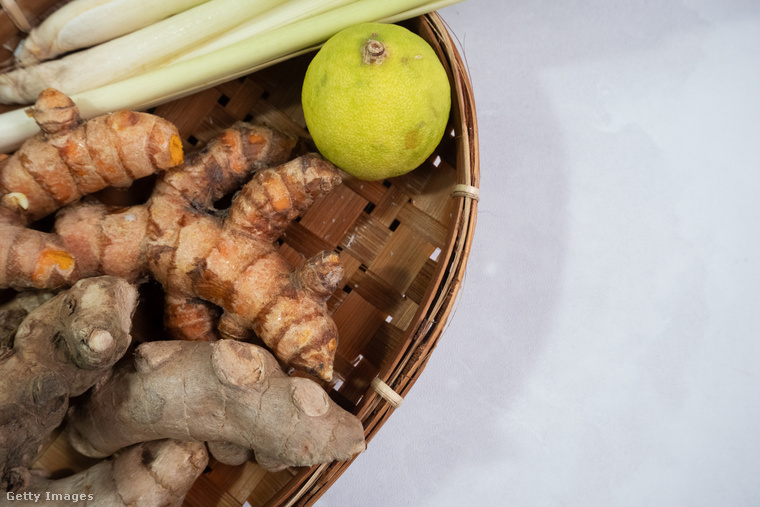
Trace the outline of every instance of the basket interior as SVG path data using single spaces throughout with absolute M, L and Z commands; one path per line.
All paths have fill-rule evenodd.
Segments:
M 278 242 L 281 253 L 293 266 L 322 250 L 339 251 L 345 272 L 341 285 L 327 304 L 340 332 L 333 380 L 329 383 L 317 380 L 337 403 L 363 420 L 369 439 L 393 410 L 371 386 L 373 379 L 382 378 L 402 394 L 419 374 L 444 322 L 425 321 L 435 299 L 445 321 L 455 289 L 442 288 L 454 256 L 461 267 L 466 262 L 468 243 L 461 238 L 468 221 L 463 221 L 463 198 L 452 196 L 452 189 L 465 178 L 472 185 L 478 169 L 462 151 L 472 147 L 474 115 L 462 114 L 462 95 L 470 92 L 453 86 L 453 110 L 445 136 L 430 158 L 412 173 L 385 181 L 365 182 L 346 176 L 340 186 L 312 206 L 302 217 L 291 224 Z M 153 113 L 172 121 L 181 133 L 186 151 L 199 147 L 220 130 L 240 120 L 265 124 L 299 137 L 295 155 L 315 150 L 307 131 L 300 103 L 301 82 L 313 53 L 302 55 L 258 72 L 152 109 Z M 185 500 L 187 506 L 218 506 L 307 504 L 313 502 L 348 464 L 335 464 L 307 469 L 290 468 L 276 473 L 266 472 L 251 461 L 235 468 L 212 460 Z M 135 341 L 161 339 L 160 287 L 150 282 L 141 285 L 141 299 L 134 330 Z M 35 465 L 62 477 L 90 466 L 95 461 L 78 456 L 61 437 L 55 439 Z M 439 38 L 443 28 L 439 18 L 427 16 L 404 24 L 429 40 L 446 64 L 452 59 L 451 49 L 442 47 Z M 148 196 L 152 183 L 149 177 L 127 190 L 107 189 L 96 196 L 112 204 L 133 204 Z M 19 37 L 17 30 L 5 27 L 5 17 L 0 15 L 0 32 L 9 43 Z M 51 2 L 30 2 L 29 10 L 44 16 Z M 407 388 L 397 387 L 403 379 Z

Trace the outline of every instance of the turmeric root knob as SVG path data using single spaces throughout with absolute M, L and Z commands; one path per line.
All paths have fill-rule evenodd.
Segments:
M 34 106 L 27 110 L 27 115 L 33 118 L 42 132 L 48 134 L 56 134 L 71 130 L 79 125 L 81 121 L 78 107 L 75 104 L 68 96 L 51 88 L 44 90 L 40 93 Z
M 53 89 L 46 89 L 40 94 L 36 103 L 28 111 L 42 131 L 29 139 L 12 155 L 3 162 L 0 168 L 0 195 L 16 192 L 25 196 L 29 204 L 20 217 L 20 225 L 27 225 L 84 196 L 110 186 L 129 186 L 134 180 L 177 165 L 183 161 L 182 143 L 176 127 L 166 120 L 150 114 L 130 111 L 119 111 L 85 121 L 81 120 L 78 108 L 65 94 Z
M 336 353 L 338 332 L 337 327 L 325 309 L 325 303 L 334 292 L 343 276 L 343 270 L 339 255 L 333 252 L 321 252 L 303 263 L 290 277 L 290 283 L 273 302 L 252 321 L 251 326 L 258 336 L 286 363 L 303 370 L 311 372 L 328 381 L 332 379 L 334 358 Z
M 308 209 L 316 199 L 326 194 L 341 183 L 341 177 L 336 167 L 315 153 L 310 153 L 295 159 L 278 167 L 259 172 L 241 190 L 231 207 L 224 226 L 229 230 L 247 233 L 261 241 L 272 242 L 280 237 L 289 223 Z
M 3 239 L 0 249 L 0 287 L 9 287 L 18 289 L 39 288 L 57 288 L 72 284 L 79 279 L 80 274 L 75 260 L 59 237 L 19 226 L 0 223 L 0 235 Z
M 193 281 L 195 293 L 225 309 L 220 325 L 221 334 L 238 332 L 242 329 L 252 329 L 279 358 L 290 365 L 315 374 L 328 381 L 332 378 L 338 331 L 326 308 L 326 301 L 336 289 L 344 273 L 339 256 L 334 253 L 322 252 L 304 262 L 294 273 L 272 245 L 292 220 L 303 213 L 316 200 L 342 182 L 337 168 L 316 154 L 308 154 L 280 166 L 257 173 L 243 188 L 233 203 L 226 218 L 220 247 L 206 256 L 206 271 Z M 254 261 L 242 262 L 243 269 L 233 274 L 227 271 L 225 264 L 229 259 L 246 251 L 258 251 Z M 245 250 L 238 247 L 249 244 L 252 248 Z

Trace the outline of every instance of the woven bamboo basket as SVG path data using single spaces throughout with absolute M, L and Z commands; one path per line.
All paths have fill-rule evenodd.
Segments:
M 280 240 L 281 251 L 293 264 L 324 249 L 339 251 L 346 273 L 341 287 L 328 303 L 340 334 L 333 382 L 321 384 L 338 404 L 361 419 L 368 443 L 400 404 L 421 373 L 442 334 L 451 313 L 464 275 L 476 221 L 479 175 L 478 134 L 473 94 L 464 63 L 440 15 L 433 13 L 402 23 L 431 43 L 448 72 L 452 90 L 452 109 L 446 135 L 430 158 L 414 172 L 387 181 L 367 182 L 346 178 L 341 186 L 313 205 L 303 217 L 290 225 Z M 293 58 L 250 75 L 154 108 L 152 112 L 177 124 L 188 151 L 202 144 L 220 130 L 238 120 L 264 123 L 300 137 L 299 150 L 313 150 L 300 105 L 300 86 L 313 52 Z M 249 462 L 236 468 L 212 461 L 185 498 L 185 506 L 288 506 L 313 504 L 351 463 L 340 462 L 270 473 Z M 35 0 L 3 1 L 0 16 L 0 36 L 5 41 L 2 58 L 7 60 L 25 29 L 36 24 L 64 2 Z M 95 461 L 76 454 L 59 435 L 34 465 L 62 477 L 92 465 Z M 135 333 L 160 334 L 160 317 L 138 309 L 142 322 L 136 322 Z M 103 192 L 103 200 L 139 199 L 140 184 L 128 195 L 118 192 Z

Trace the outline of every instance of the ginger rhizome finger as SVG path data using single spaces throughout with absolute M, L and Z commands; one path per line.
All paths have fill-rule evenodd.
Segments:
M 41 132 L 29 139 L 12 155 L 3 161 L 0 170 L 0 195 L 13 194 L 24 196 L 27 202 L 22 210 L 13 210 L 20 215 L 24 225 L 48 215 L 65 205 L 106 187 L 127 187 L 135 180 L 180 164 L 183 160 L 182 142 L 175 126 L 162 118 L 149 114 L 124 110 L 84 121 L 80 118 L 78 108 L 69 97 L 54 89 L 47 89 L 41 93 L 30 114 L 39 125 Z M 1 207 L 10 206 L 3 198 Z
M 331 379 L 337 340 L 337 328 L 328 313 L 325 302 L 337 287 L 342 277 L 342 267 L 337 254 L 324 252 L 305 262 L 304 267 L 295 271 L 279 253 L 274 242 L 291 220 L 303 213 L 314 200 L 334 188 L 341 181 L 337 169 L 320 157 L 310 153 L 278 167 L 259 172 L 241 190 L 233 202 L 224 221 L 188 209 L 179 198 L 164 194 L 166 198 L 155 197 L 149 208 L 152 222 L 159 233 L 150 234 L 146 254 L 150 271 L 163 285 L 165 290 L 186 305 L 196 296 L 223 309 L 219 329 L 224 337 L 247 338 L 246 330 L 252 330 L 287 364 L 312 372 L 326 379 Z M 321 286 L 314 291 L 302 279 L 303 273 L 315 271 L 319 273 L 312 284 Z
M 274 129 L 244 122 L 238 122 L 220 132 L 203 147 L 188 153 L 186 159 L 182 165 L 162 174 L 156 184 L 155 193 L 181 195 L 194 206 L 208 209 L 217 200 L 229 193 L 235 191 L 257 171 L 281 164 L 288 160 L 297 140 Z
M 261 347 L 234 340 L 221 340 L 216 342 L 160 341 L 142 343 L 136 350 L 134 362 L 117 366 L 109 379 L 99 384 L 73 407 L 67 420 L 68 439 L 76 450 L 90 457 L 108 456 L 118 449 L 138 442 L 164 438 L 209 442 L 210 453 L 219 461 L 237 464 L 251 452 L 262 467 L 273 470 L 289 466 L 307 466 L 338 460 L 347 460 L 365 449 L 364 430 L 359 419 L 339 407 L 316 382 L 300 377 L 291 377 L 283 372 L 274 356 Z
M 65 246 L 61 238 L 56 235 L 35 230 L 16 225 L 0 223 L 0 277 L 0 287 L 18 289 L 39 288 L 53 289 L 71 285 L 81 278 L 77 263 Z
M 25 491 L 28 499 L 14 499 L 13 505 L 24 506 L 39 505 L 34 499 L 36 493 L 46 506 L 67 507 L 72 505 L 121 507 L 152 506 L 180 507 L 189 490 L 208 464 L 208 453 L 204 444 L 199 442 L 168 440 L 158 440 L 139 444 L 124 450 L 110 459 L 102 461 L 81 472 L 61 479 L 53 480 L 34 473 Z
M 332 190 L 341 181 L 338 169 L 316 154 L 307 154 L 285 163 L 294 144 L 267 128 L 242 125 L 222 132 L 203 150 L 189 154 L 184 165 L 161 174 L 147 204 L 114 210 L 98 203 L 82 203 L 60 211 L 55 228 L 69 251 L 73 252 L 83 276 L 107 273 L 133 280 L 148 273 L 161 283 L 166 294 L 166 322 L 177 338 L 208 341 L 219 337 L 248 338 L 253 330 L 285 363 L 316 374 L 327 380 L 331 379 L 338 332 L 325 304 L 340 282 L 343 273 L 338 254 L 325 252 L 317 255 L 295 270 L 279 253 L 275 241 L 291 221 L 303 214 L 314 201 Z M 221 214 L 212 209 L 215 201 L 235 189 L 257 169 L 268 165 L 278 166 L 259 170 L 239 191 L 228 210 Z
M 28 112 L 40 128 L 40 132 L 28 140 L 13 154 L 0 161 L 0 235 L 3 239 L 0 249 L 0 287 L 25 288 L 58 288 L 71 285 L 82 276 L 75 260 L 56 236 L 26 228 L 26 226 L 87 195 L 111 186 L 127 187 L 135 180 L 180 164 L 184 157 L 181 139 L 174 124 L 154 115 L 129 111 L 120 111 L 85 121 L 81 120 L 77 106 L 65 95 L 52 88 L 41 93 L 34 107 Z
M 161 227 L 168 223 L 169 230 L 177 232 L 186 208 L 205 216 L 216 200 L 237 189 L 254 171 L 285 162 L 290 156 L 296 141 L 272 129 L 240 122 L 219 133 L 202 149 L 188 153 L 184 164 L 160 174 L 150 200 L 144 205 L 113 209 L 98 202 L 80 202 L 61 210 L 58 214 L 55 230 L 63 239 L 66 247 L 75 253 L 81 276 L 94 276 L 98 274 L 110 274 L 134 280 L 147 273 L 146 249 L 148 236 L 168 234 Z M 173 216 L 174 210 L 162 203 L 169 199 L 173 200 L 181 214 Z M 170 216 L 160 216 L 167 211 Z
M 124 355 L 131 342 L 130 330 L 138 293 L 134 286 L 119 278 L 103 276 L 83 280 L 32 310 L 20 324 L 12 337 L 12 344 L 0 358 L 0 490 L 16 491 L 25 485 L 29 477 L 27 468 L 39 452 L 41 443 L 62 421 L 67 409 L 70 397 L 79 396 L 110 372 L 111 367 Z

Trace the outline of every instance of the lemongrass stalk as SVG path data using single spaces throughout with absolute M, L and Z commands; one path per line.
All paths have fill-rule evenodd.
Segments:
M 382 19 L 377 21 L 384 23 L 396 23 L 442 9 L 458 2 L 453 2 L 450 0 L 438 0 L 430 2 L 422 7 L 418 7 L 407 10 Z
M 192 8 L 209 0 L 163 0 L 159 2 L 152 0 L 75 0 L 58 9 L 30 32 L 25 39 L 20 42 L 14 53 L 16 63 L 21 66 L 29 66 L 71 51 L 89 47 L 118 37 L 155 23 L 172 15 Z
M 187 53 L 180 56 L 176 61 L 187 60 L 228 46 L 246 39 L 291 23 L 317 15 L 328 10 L 341 7 L 356 1 L 357 0 L 291 0 L 239 25 L 232 30 Z
M 27 104 L 33 102 L 43 89 L 51 87 L 70 95 L 110 83 L 161 65 L 166 60 L 172 59 L 175 55 L 188 50 L 256 15 L 282 3 L 286 0 L 212 0 L 131 33 L 85 50 L 68 55 L 62 58 L 19 69 L 0 75 L 0 102 Z
M 280 61 L 284 57 L 307 47 L 320 44 L 339 31 L 359 23 L 377 21 L 409 11 L 422 13 L 433 12 L 426 7 L 434 5 L 440 8 L 458 3 L 464 0 L 356 0 L 354 2 L 249 38 L 216 51 L 195 58 L 156 69 L 141 75 L 80 94 L 93 113 L 126 107 L 147 108 L 209 88 L 263 68 L 273 61 Z
M 328 9 L 335 8 L 357 1 L 353 0 L 328 1 L 322 0 L 292 0 L 288 4 L 280 6 L 244 23 L 236 28 L 181 56 L 175 62 L 185 60 L 220 49 L 249 37 L 277 28 L 285 24 L 312 16 Z M 437 0 L 416 8 L 405 11 L 376 21 L 384 23 L 396 23 L 438 10 L 463 0 L 455 2 L 448 0 Z M 304 3 L 304 10 L 294 17 L 289 11 L 291 5 L 297 3 Z M 272 64 L 268 62 L 252 68 L 251 73 Z M 301 54 L 319 48 L 321 44 L 299 52 Z M 287 15 L 292 17 L 286 19 Z M 275 63 L 282 60 L 277 59 Z
M 352 3 L 250 38 L 227 47 L 192 59 L 163 67 L 72 96 L 84 119 L 119 109 L 145 109 L 231 80 L 320 44 L 339 31 L 355 24 L 386 19 L 397 14 L 435 4 L 440 7 L 440 3 L 427 0 L 358 0 Z M 0 152 L 6 152 L 16 147 L 26 138 L 34 134 L 38 129 L 22 109 L 0 114 Z M 446 6 L 458 3 L 463 0 L 446 0 Z

